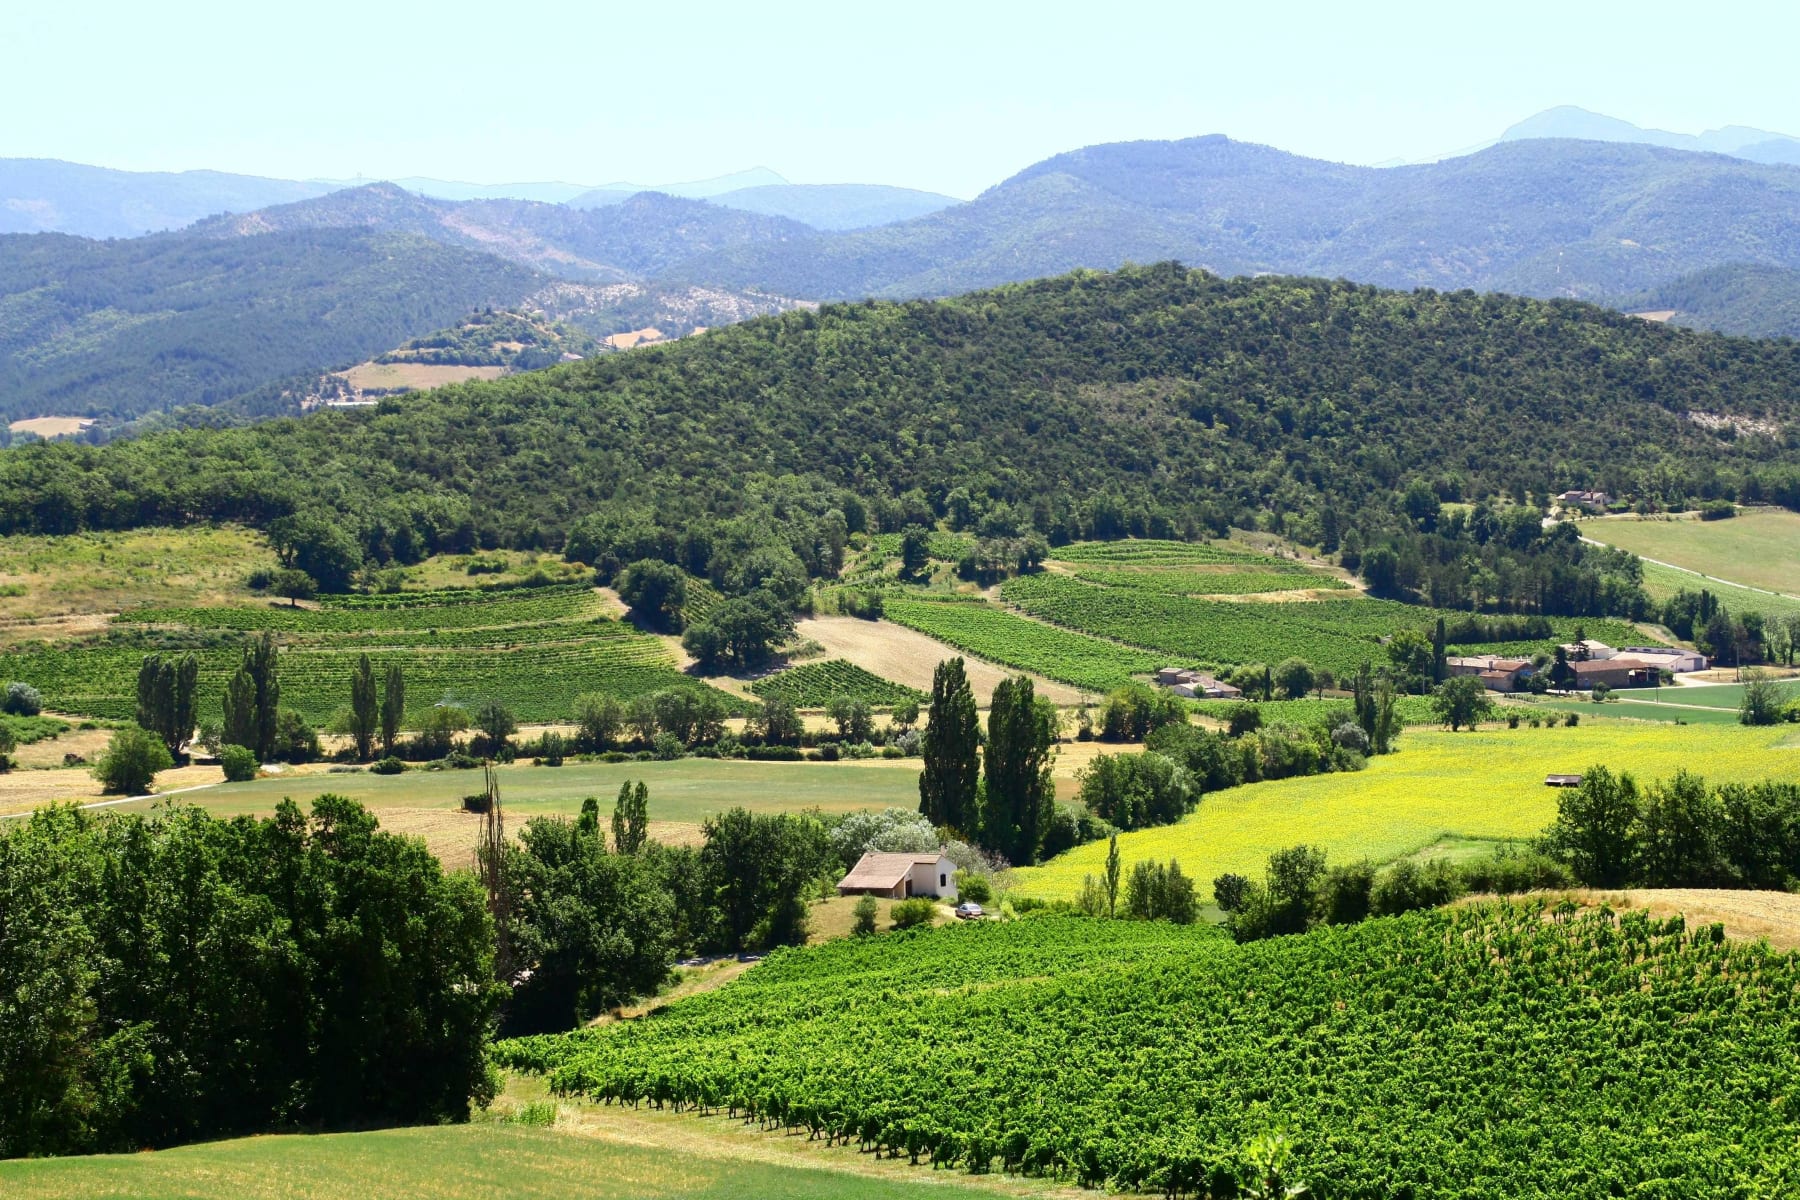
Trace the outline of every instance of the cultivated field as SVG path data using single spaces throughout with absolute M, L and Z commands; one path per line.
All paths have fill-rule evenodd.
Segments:
M 79 433 L 95 423 L 92 419 L 76 417 L 41 417 L 16 420 L 9 423 L 9 430 L 16 434 L 32 434 L 47 440 Z
M 506 368 L 501 366 L 446 365 L 409 362 L 381 363 L 365 362 L 339 374 L 357 390 L 424 390 L 459 382 L 496 379 L 505 373 Z
M 994 651 L 1005 644 L 967 637 L 954 642 L 929 635 L 941 624 L 915 615 L 902 622 L 890 611 L 890 620 L 874 622 L 851 617 L 828 616 L 804 618 L 797 622 L 796 637 L 818 642 L 830 656 L 844 658 L 885 679 L 929 693 L 936 665 L 945 659 L 965 655 L 965 671 L 979 703 L 986 703 L 996 684 L 1022 667 L 1014 661 L 998 667 L 976 645 Z M 1039 675 L 1036 680 L 1037 692 L 1061 704 L 1077 704 L 1082 696 L 1077 689 Z M 915 602 L 901 602 L 903 611 L 916 615 Z M 925 617 L 936 615 L 936 609 L 925 612 Z M 924 630 L 913 627 L 915 619 Z
M 1205 796 L 1195 812 L 1176 825 L 1125 834 L 1119 840 L 1123 862 L 1176 857 L 1206 896 L 1214 877 L 1228 871 L 1260 878 L 1270 852 L 1300 843 L 1317 845 L 1336 863 L 1366 857 L 1380 862 L 1409 854 L 1449 834 L 1484 839 L 1528 839 L 1539 835 L 1555 816 L 1558 792 L 1542 784 L 1546 773 L 1579 773 L 1596 763 L 1637 775 L 1642 783 L 1686 769 L 1717 783 L 1800 776 L 1800 734 L 1792 727 L 1689 727 L 1589 720 L 1576 728 L 1486 729 L 1476 732 L 1409 731 L 1400 741 L 1400 753 L 1372 759 L 1367 770 L 1252 784 Z M 1084 876 L 1103 872 L 1106 843 L 1091 843 L 1064 854 L 1044 866 L 1015 872 L 1018 890 L 1045 897 L 1073 898 Z
M 669 687 L 701 685 L 681 673 L 662 641 L 607 616 L 604 598 L 581 585 L 503 591 L 456 590 L 381 596 L 328 596 L 315 607 L 293 607 L 264 599 L 241 605 L 185 608 L 133 608 L 81 644 L 28 645 L 0 655 L 0 680 L 22 680 L 39 688 L 52 709 L 87 716 L 129 720 L 135 712 L 136 676 L 144 655 L 153 650 L 196 649 L 201 658 L 201 719 L 216 719 L 225 683 L 240 660 L 245 639 L 268 629 L 282 640 L 282 704 L 322 726 L 348 703 L 349 676 L 360 654 L 369 654 L 378 676 L 397 663 L 406 673 L 409 725 L 440 701 L 472 704 L 491 695 L 505 701 L 522 722 L 568 719 L 576 697 L 590 691 L 630 696 Z
M 1580 529 L 1584 536 L 1705 575 L 1800 597 L 1800 513 L 1777 509 L 1759 509 L 1725 520 L 1608 518 L 1581 522 Z M 1690 589 L 1703 585 L 1690 577 Z
M 1719 579 L 1645 560 L 1643 564 L 1644 587 L 1653 600 L 1664 601 L 1683 590 L 1693 592 L 1704 589 L 1715 595 L 1728 610 L 1734 613 L 1759 612 L 1768 615 L 1787 615 L 1800 613 L 1800 598 L 1725 582 Z

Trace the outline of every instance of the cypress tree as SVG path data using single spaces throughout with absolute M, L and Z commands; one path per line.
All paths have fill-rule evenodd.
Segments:
M 940 662 L 935 670 L 928 722 L 921 739 L 923 769 L 920 778 L 920 812 L 935 826 L 952 828 L 973 836 L 978 816 L 974 803 L 979 775 L 979 721 L 975 702 L 961 657 Z

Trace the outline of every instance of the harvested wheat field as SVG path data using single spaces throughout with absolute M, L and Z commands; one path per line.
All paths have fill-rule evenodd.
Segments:
M 843 658 L 881 677 L 929 692 L 935 667 L 939 662 L 962 653 L 924 634 L 887 621 L 870 621 L 852 617 L 831 616 L 806 618 L 796 624 L 797 637 L 816 641 L 825 648 L 827 657 Z M 1013 672 L 963 653 L 969 680 L 979 704 L 985 705 L 995 686 Z M 1063 706 L 1079 703 L 1083 695 L 1076 689 L 1039 677 L 1033 677 L 1037 693 Z

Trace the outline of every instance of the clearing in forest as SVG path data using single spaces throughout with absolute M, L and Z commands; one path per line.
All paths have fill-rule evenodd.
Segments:
M 1609 518 L 1580 522 L 1582 536 L 1709 577 L 1800 597 L 1800 513 L 1771 508 L 1750 510 L 1725 520 Z M 1684 585 L 1693 591 L 1708 585 L 1709 581 L 1688 576 Z M 1744 601 L 1755 608 L 1754 598 Z

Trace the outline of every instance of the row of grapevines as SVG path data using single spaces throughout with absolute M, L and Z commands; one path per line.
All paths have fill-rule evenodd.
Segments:
M 1104 692 L 1130 681 L 1133 674 L 1152 672 L 1162 665 L 1157 657 L 1145 651 L 1045 625 L 985 603 L 928 601 L 905 598 L 888 598 L 883 613 L 890 620 L 919 631 L 980 658 L 1030 672 L 1096 692 Z
M 1152 539 L 1078 542 L 1053 549 L 1051 558 L 1072 563 L 1131 565 L 1253 564 L 1260 565 L 1285 562 L 1245 547 L 1224 543 L 1182 542 Z
M 408 595 L 406 604 L 327 604 L 315 609 L 273 603 L 258 607 L 150 608 L 128 611 L 116 619 L 121 624 L 172 626 L 197 629 L 266 630 L 304 634 L 373 631 L 481 628 L 543 624 L 547 622 L 598 617 L 602 611 L 599 598 L 590 588 L 559 588 L 493 593 L 443 592 Z M 427 603 L 418 597 L 449 596 L 444 603 Z
M 610 1101 L 726 1113 L 947 1168 L 1018 1171 L 1114 1190 L 1188 1196 L 1242 1194 L 1251 1143 L 1277 1130 L 1292 1141 L 1284 1181 L 1342 1200 L 1405 1196 L 1575 1200 L 1619 1196 L 1780 1196 L 1800 1190 L 1800 1112 L 1785 1102 L 1800 1053 L 1800 958 L 1643 914 L 1548 914 L 1541 905 L 1492 905 L 1382 919 L 1235 947 L 1210 929 L 1061 917 L 927 930 L 779 952 L 732 986 L 671 1004 L 654 1019 L 500 1044 L 496 1056 L 513 1067 L 549 1072 L 554 1090 Z
M 1084 568 L 1074 572 L 1076 578 L 1096 585 L 1176 595 L 1231 595 L 1306 590 L 1347 590 L 1349 585 L 1337 577 L 1302 569 L 1207 572 L 1203 570 L 1158 567 L 1154 568 Z
M 917 690 L 883 678 L 843 659 L 834 659 L 789 668 L 755 681 L 749 688 L 757 696 L 782 698 L 797 707 L 810 708 L 822 707 L 838 697 L 862 700 L 873 706 L 886 707 L 907 699 L 920 700 L 924 695 Z

